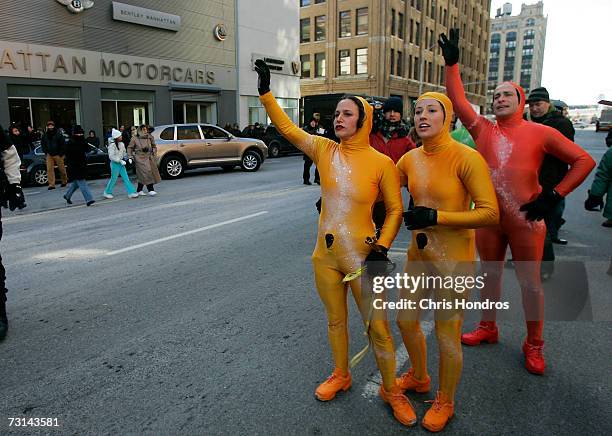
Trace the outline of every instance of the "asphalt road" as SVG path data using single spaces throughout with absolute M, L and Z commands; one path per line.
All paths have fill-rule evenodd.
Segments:
M 156 187 L 158 197 L 128 199 L 117 185 L 114 200 L 102 200 L 103 179 L 90 182 L 98 202 L 88 209 L 77 191 L 74 206 L 66 207 L 59 190 L 26 189 L 28 208 L 18 213 L 4 212 L 4 237 L 0 246 L 8 277 L 10 332 L 0 347 L 0 434 L 353 434 L 426 433 L 421 427 L 402 428 L 376 394 L 380 380 L 371 353 L 353 372 L 353 388 L 328 404 L 315 401 L 312 390 L 332 371 L 324 311 L 314 288 L 310 258 L 316 232 L 318 187 L 301 185 L 301 156 L 267 160 L 259 172 L 252 174 L 211 169 L 199 171 L 177 181 L 164 181 Z M 556 247 L 559 261 L 582 261 L 589 281 L 590 303 L 585 321 L 550 321 L 545 329 L 547 372 L 542 378 L 528 374 L 522 365 L 523 322 L 510 320 L 500 323 L 501 339 L 498 345 L 464 349 L 464 372 L 456 400 L 456 415 L 447 428 L 446 434 L 612 434 L 611 399 L 612 297 L 610 279 L 605 273 L 612 257 L 611 231 L 600 226 L 602 216 L 581 209 L 589 181 L 569 197 L 561 236 L 571 240 L 567 247 Z M 438 350 L 429 313 L 422 324 L 428 336 L 429 364 L 434 390 L 437 385 Z M 581 130 L 576 138 L 598 161 L 605 150 L 604 134 Z M 59 428 L 9 428 L 9 418 L 57 417 Z M 351 336 L 353 353 L 365 343 L 361 322 L 351 301 Z M 391 254 L 401 264 L 411 235 L 402 228 Z M 410 395 L 421 418 L 433 393 Z M 551 289 L 568 281 L 568 271 L 562 266 L 553 277 Z M 407 369 L 406 355 L 394 327 L 399 365 Z M 516 299 L 511 270 L 506 270 L 507 296 Z

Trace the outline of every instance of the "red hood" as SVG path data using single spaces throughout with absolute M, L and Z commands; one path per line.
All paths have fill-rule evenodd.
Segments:
M 497 123 L 502 126 L 507 125 L 514 125 L 521 122 L 523 119 L 523 115 L 525 107 L 526 100 L 525 93 L 522 87 L 515 83 L 510 81 L 501 83 L 508 83 L 519 92 L 520 100 L 516 112 L 511 115 L 507 117 L 501 118 L 497 117 Z

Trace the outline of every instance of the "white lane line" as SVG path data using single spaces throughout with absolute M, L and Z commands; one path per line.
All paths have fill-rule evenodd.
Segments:
M 370 401 L 379 396 L 379 391 L 382 379 L 379 371 L 374 376 L 370 378 L 363 388 L 361 395 Z M 402 368 L 405 363 L 409 361 L 408 355 L 405 347 L 402 341 L 396 350 L 396 371 L 398 375 L 402 372 Z M 421 321 L 421 328 L 426 339 L 431 334 L 434 325 L 433 321 Z
M 238 222 L 266 214 L 269 212 L 267 211 L 263 211 L 256 213 L 233 219 L 214 224 L 184 232 L 136 245 L 113 251 L 107 252 L 107 256 L 115 255 L 131 251 L 148 246 L 164 242 L 178 238 L 190 235 L 211 229 Z

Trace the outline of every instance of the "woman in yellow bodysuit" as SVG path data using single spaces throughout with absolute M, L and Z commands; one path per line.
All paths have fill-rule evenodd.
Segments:
M 308 134 L 293 124 L 277 103 L 270 90 L 270 72 L 264 61 L 258 59 L 254 65 L 259 76 L 258 88 L 261 101 L 274 125 L 281 134 L 313 160 L 319 170 L 322 195 L 322 209 L 320 214 L 316 245 L 312 258 L 317 290 L 326 310 L 328 321 L 328 335 L 335 364 L 333 374 L 315 390 L 315 396 L 322 401 L 330 401 L 340 391 L 349 390 L 352 381 L 349 369 L 347 284 L 342 282 L 346 275 L 359 269 L 364 262 L 385 260 L 387 251 L 398 232 L 402 219 L 402 205 L 398 173 L 391 159 L 370 147 L 368 140 L 372 125 L 373 110 L 366 101 L 357 97 L 347 97 L 338 103 L 334 119 L 335 134 L 340 140 L 339 144 L 326 138 Z M 372 320 L 368 330 L 377 363 L 382 375 L 385 399 L 390 404 L 397 419 L 405 425 L 414 425 L 416 416 L 410 403 L 396 384 L 395 375 L 395 350 L 388 324 L 386 320 Z M 373 250 L 366 242 L 366 238 L 375 236 L 375 228 L 372 218 L 372 208 L 380 192 L 384 198 L 387 215 L 377 242 L 379 251 Z M 364 319 L 370 311 L 364 305 L 360 277 L 349 282 L 354 299 Z
M 405 272 L 414 275 L 421 272 L 423 267 L 429 274 L 455 277 L 462 274 L 472 275 L 475 258 L 475 228 L 496 224 L 499 219 L 498 205 L 486 162 L 478 152 L 451 139 L 449 129 L 453 114 L 452 102 L 443 94 L 428 91 L 417 100 L 414 119 L 416 130 L 423 143 L 422 147 L 411 151 L 402 157 L 397 165 L 402 185 L 407 185 L 416 207 L 403 215 L 407 228 L 413 231 Z M 433 300 L 450 303 L 452 308 L 435 310 L 435 330 L 440 352 L 440 387 L 433 405 L 423 419 L 423 426 L 431 431 L 441 431 L 454 413 L 454 396 L 462 368 L 462 353 L 460 340 L 463 311 L 454 305 L 455 300 L 467 298 L 459 289 L 438 289 Z M 400 297 L 417 302 L 417 310 L 399 312 L 397 321 L 413 367 L 398 379 L 401 389 L 427 393 L 431 387 L 427 369 L 425 338 L 420 328 L 418 302 L 429 296 L 429 289 L 420 288 L 414 294 L 402 289 Z M 476 206 L 470 211 L 471 199 Z

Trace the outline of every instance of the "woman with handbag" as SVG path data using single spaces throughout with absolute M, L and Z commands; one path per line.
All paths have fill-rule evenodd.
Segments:
M 154 189 L 154 184 L 160 182 L 161 178 L 157 167 L 156 158 L 156 147 L 153 136 L 148 133 L 148 127 L 144 124 L 139 127 L 137 136 L 132 138 L 128 146 L 127 151 L 129 159 L 134 159 L 135 163 L 137 179 L 138 181 L 137 194 L 141 196 L 147 195 L 143 191 L 143 187 L 147 185 L 148 195 L 153 196 L 158 195 Z
M 129 199 L 138 197 L 136 190 L 129 179 L 126 169 L 126 162 L 124 159 L 126 152 L 125 146 L 122 140 L 122 133 L 118 130 L 112 129 L 108 144 L 108 154 L 110 161 L 111 173 L 111 177 L 104 191 L 103 196 L 108 199 L 112 199 L 113 197 L 112 193 L 119 176 L 122 178 L 128 194 Z

